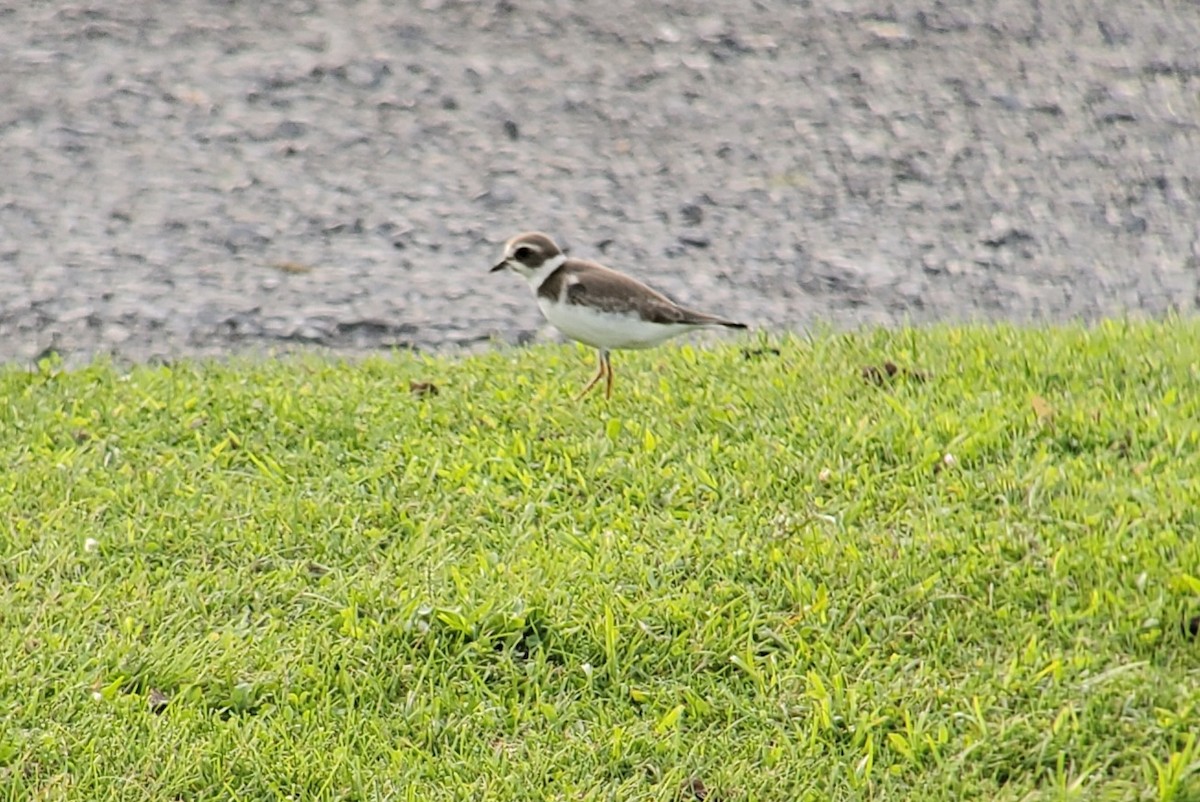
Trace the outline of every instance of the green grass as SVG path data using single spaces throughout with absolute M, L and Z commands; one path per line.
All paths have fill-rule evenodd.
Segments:
M 708 350 L 684 346 L 616 356 L 616 396 L 571 400 L 595 366 L 583 348 L 551 346 L 458 359 L 393 355 L 353 363 L 311 358 L 148 367 L 0 371 L 0 799 L 694 800 L 693 779 L 715 800 L 1200 800 L 1200 644 L 1184 630 L 1200 609 L 1200 322 L 1173 320 L 1048 329 L 969 327 L 751 340 Z M 864 382 L 861 368 L 888 360 L 929 374 Z M 414 395 L 409 381 L 435 381 L 439 395 Z

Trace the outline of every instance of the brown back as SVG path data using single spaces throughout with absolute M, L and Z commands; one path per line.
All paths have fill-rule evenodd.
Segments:
M 679 306 L 660 293 L 632 278 L 593 262 L 579 259 L 568 259 L 542 282 L 537 292 L 539 297 L 556 300 L 562 297 L 563 287 L 567 287 L 565 302 L 578 304 L 585 303 L 607 312 L 635 314 L 645 321 L 662 324 L 739 326 L 734 323 L 709 315 L 692 311 Z

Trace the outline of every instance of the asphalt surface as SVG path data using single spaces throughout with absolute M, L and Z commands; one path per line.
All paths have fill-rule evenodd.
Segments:
M 682 302 L 774 330 L 978 319 L 1048 320 L 1195 309 L 1200 242 L 1200 5 L 1190 0 L 805 2 L 773 0 L 555 2 L 551 0 L 380 2 L 95 2 L 0 3 L 0 361 L 28 361 L 55 350 L 72 362 L 103 353 L 134 361 L 315 345 L 350 352 L 398 346 L 437 350 L 546 336 L 527 286 L 514 275 L 487 275 L 505 238 L 522 229 L 545 229 L 578 254 L 632 272 Z

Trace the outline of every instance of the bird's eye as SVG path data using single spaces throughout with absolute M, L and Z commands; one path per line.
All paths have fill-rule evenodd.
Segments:
M 521 261 L 525 261 L 529 259 L 533 256 L 533 249 L 527 246 L 521 246 L 516 248 L 513 254 L 515 258 Z

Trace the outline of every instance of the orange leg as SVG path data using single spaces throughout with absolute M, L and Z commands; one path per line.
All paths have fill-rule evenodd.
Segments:
M 593 378 L 583 389 L 576 398 L 576 400 L 582 399 L 600 380 L 601 378 L 608 377 L 608 388 L 610 393 L 612 380 L 611 375 L 611 367 L 609 363 L 607 351 L 599 350 L 599 368 L 597 374 Z

